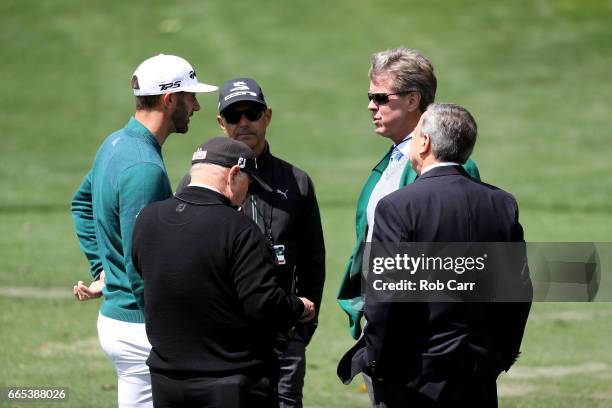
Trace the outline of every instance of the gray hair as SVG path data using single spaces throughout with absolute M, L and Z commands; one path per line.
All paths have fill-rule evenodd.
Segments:
M 467 161 L 472 152 L 476 142 L 477 136 L 477 124 L 469 111 L 460 105 L 447 103 L 434 103 L 428 107 L 421 123 L 421 133 L 429 135 L 431 142 L 431 150 L 435 158 L 441 161 L 448 161 L 463 164 Z
M 420 104 L 419 108 L 422 113 L 426 110 L 428 105 L 434 102 L 437 85 L 437 80 L 434 74 L 433 66 L 430 61 L 417 50 L 403 47 L 391 49 L 372 54 L 371 59 L 371 64 L 368 75 L 371 80 L 376 77 L 391 74 L 393 77 L 393 92 L 418 91 L 421 96 Z

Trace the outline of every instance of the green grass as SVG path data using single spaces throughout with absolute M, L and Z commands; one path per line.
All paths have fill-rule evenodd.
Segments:
M 433 60 L 438 78 L 438 100 L 457 102 L 471 109 L 479 124 L 479 139 L 474 155 L 484 180 L 511 191 L 518 200 L 528 241 L 612 241 L 612 146 L 609 142 L 612 52 L 612 4 L 603 0 L 427 2 L 385 0 L 374 2 L 342 1 L 319 3 L 304 0 L 255 2 L 124 2 L 117 0 L 85 3 L 75 0 L 5 0 L 0 3 L 0 76 L 3 80 L 0 113 L 3 135 L 0 151 L 0 287 L 36 287 L 35 295 L 65 287 L 68 296 L 49 299 L 1 295 L 0 385 L 53 385 L 70 387 L 70 401 L 57 407 L 112 406 L 115 398 L 113 370 L 96 344 L 97 302 L 80 304 L 68 297 L 73 281 L 87 279 L 86 264 L 73 233 L 68 203 L 105 135 L 125 124 L 134 107 L 128 84 L 134 69 L 143 59 L 160 52 L 179 54 L 194 64 L 201 81 L 218 84 L 231 77 L 246 75 L 258 79 L 275 114 L 268 135 L 274 153 L 308 171 L 315 182 L 324 224 L 328 271 L 320 329 L 310 345 L 304 402 L 311 407 L 368 407 L 367 396 L 357 391 L 358 381 L 345 387 L 334 376 L 338 357 L 352 344 L 344 317 L 334 300 L 345 262 L 353 243 L 354 204 L 365 177 L 389 144 L 373 133 L 366 108 L 367 70 L 371 52 L 404 44 L 419 49 Z M 506 375 L 500 379 L 501 407 L 612 406 L 611 305 L 603 304 L 537 304 L 529 321 L 517 377 Z M 164 147 L 164 157 L 173 185 L 186 172 L 194 145 L 220 133 L 215 121 L 216 95 L 204 95 L 187 135 L 172 135 Z M 160 27 L 166 19 L 179 21 L 179 31 L 165 34 Z M 536 377 L 523 376 L 524 372 L 540 373 Z

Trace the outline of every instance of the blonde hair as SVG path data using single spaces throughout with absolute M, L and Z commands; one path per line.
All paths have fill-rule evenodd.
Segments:
M 430 104 L 434 102 L 437 85 L 437 80 L 435 75 L 433 66 L 430 61 L 417 50 L 404 47 L 394 48 L 372 54 L 370 68 L 368 74 L 371 80 L 377 77 L 389 74 L 393 76 L 393 87 L 394 92 L 418 91 L 421 96 L 419 109 L 423 113 Z

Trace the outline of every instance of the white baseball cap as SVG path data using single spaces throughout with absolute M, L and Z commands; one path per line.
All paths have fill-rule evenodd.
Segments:
M 186 60 L 180 57 L 172 55 L 159 54 L 144 61 L 138 66 L 133 75 L 132 82 L 132 86 L 135 96 L 157 95 L 166 93 L 185 92 L 191 92 L 195 93 L 204 92 L 212 92 L 218 90 L 217 86 L 199 83 L 194 69 Z

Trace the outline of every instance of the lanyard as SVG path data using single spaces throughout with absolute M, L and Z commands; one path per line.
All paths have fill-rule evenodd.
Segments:
M 266 217 L 265 210 L 261 209 L 257 204 L 256 196 L 250 196 L 251 208 L 251 217 L 256 224 L 259 225 L 259 217 L 262 220 L 264 228 L 264 236 L 269 240 L 270 244 L 274 245 L 274 240 L 272 232 L 272 221 L 274 206 L 274 197 L 272 194 L 271 199 L 269 217 Z

